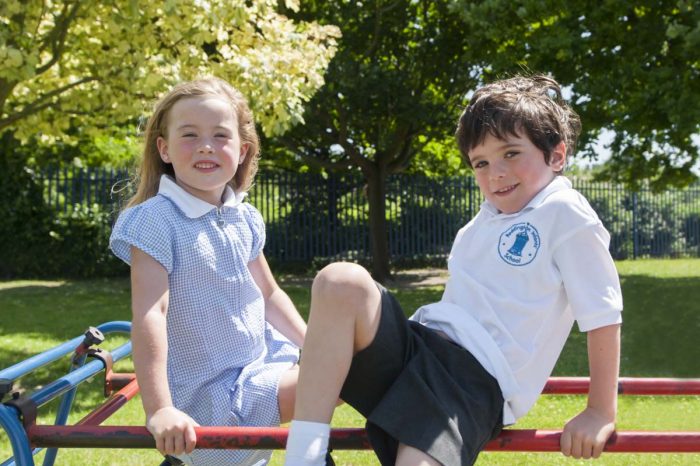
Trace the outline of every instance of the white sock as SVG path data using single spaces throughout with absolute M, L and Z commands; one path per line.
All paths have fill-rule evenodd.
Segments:
M 292 420 L 289 431 L 286 447 L 285 466 L 325 466 L 325 460 L 327 451 L 330 432 L 330 425 L 323 423 L 294 420 Z

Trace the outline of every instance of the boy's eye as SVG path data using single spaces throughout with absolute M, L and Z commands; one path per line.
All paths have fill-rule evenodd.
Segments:
M 513 151 L 509 152 L 508 151 L 505 155 L 505 158 L 512 158 L 518 155 L 520 153 Z
M 222 133 L 218 133 L 214 135 L 216 136 L 214 137 L 221 138 L 228 138 L 228 134 Z
M 482 168 L 488 165 L 486 161 L 477 161 L 474 165 L 473 163 L 473 168 L 477 169 Z
M 196 134 L 194 133 L 185 133 L 181 136 L 187 138 L 196 137 Z

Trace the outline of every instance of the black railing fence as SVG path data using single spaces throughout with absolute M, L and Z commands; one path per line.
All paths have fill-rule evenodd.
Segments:
M 333 259 L 367 259 L 369 255 L 368 209 L 364 182 L 359 176 L 260 171 L 247 199 L 260 210 L 267 223 L 266 257 L 284 261 L 309 261 L 316 258 Z M 587 197 L 611 233 L 611 252 L 615 258 L 700 256 L 700 185 L 654 193 L 647 189 L 632 193 L 620 185 L 572 179 L 574 186 Z M 472 176 L 432 179 L 421 176 L 401 174 L 390 177 L 387 184 L 386 212 L 390 250 L 393 259 L 415 259 L 447 256 L 456 232 L 476 214 L 483 199 Z M 128 190 L 129 176 L 126 172 L 101 169 L 75 169 L 42 172 L 46 201 L 58 211 L 67 212 L 80 206 L 97 204 L 116 216 Z

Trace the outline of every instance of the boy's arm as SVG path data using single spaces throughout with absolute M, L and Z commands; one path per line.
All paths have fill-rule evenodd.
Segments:
M 167 349 L 166 320 L 169 298 L 169 289 L 167 271 L 154 259 L 137 248 L 131 247 L 132 326 L 131 334 L 134 364 L 146 417 L 146 426 L 156 440 L 156 448 L 163 454 L 180 454 L 184 451 L 188 453 L 192 451 L 196 442 L 194 426 L 199 425 L 187 415 L 173 407 L 167 380 Z
M 596 458 L 600 456 L 608 439 L 615 429 L 615 423 L 617 408 L 617 395 L 620 353 L 620 323 L 595 329 L 587 333 L 590 374 L 590 385 L 587 406 L 583 411 L 568 422 L 564 428 L 561 438 L 561 450 L 564 455 L 576 458 Z
M 296 309 L 293 303 L 286 293 L 280 288 L 274 278 L 267 262 L 262 252 L 258 255 L 259 256 L 248 264 L 249 269 L 265 300 L 265 317 L 268 322 L 290 340 L 298 346 L 302 347 L 306 331 L 306 324 Z

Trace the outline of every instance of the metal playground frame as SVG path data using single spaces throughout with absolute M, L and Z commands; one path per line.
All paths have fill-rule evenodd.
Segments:
M 109 352 L 96 347 L 104 340 L 104 333 L 130 333 L 131 323 L 123 321 L 114 321 L 90 328 L 85 334 L 0 371 L 0 425 L 8 435 L 14 455 L 0 465 L 35 466 L 34 456 L 46 447 L 43 466 L 53 466 L 59 447 L 82 448 L 155 448 L 155 442 L 144 426 L 101 426 L 99 425 L 138 393 L 138 386 L 134 374 L 112 372 L 112 364 L 132 354 L 130 341 Z M 197 427 L 197 448 L 218 449 L 284 449 L 288 430 L 281 427 L 262 428 L 241 427 Z M 678 452 L 700 453 L 700 432 L 636 431 L 617 431 L 609 440 L 605 452 L 660 453 Z M 486 450 L 501 451 L 558 452 L 561 431 L 515 429 L 507 429 L 487 445 Z M 618 392 L 622 395 L 700 395 L 700 379 L 640 378 L 623 378 L 619 382 Z M 107 400 L 73 426 L 66 423 L 78 385 L 104 370 L 105 375 L 104 392 Z M 71 363 L 68 373 L 32 393 L 21 395 L 13 389 L 14 381 L 39 368 L 72 353 Z M 364 429 L 356 428 L 332 429 L 330 443 L 332 450 L 370 449 Z M 588 379 L 580 377 L 552 377 L 544 388 L 543 394 L 585 394 L 588 390 Z M 62 396 L 53 426 L 36 424 L 37 409 Z M 4 400 L 9 393 L 10 399 Z

